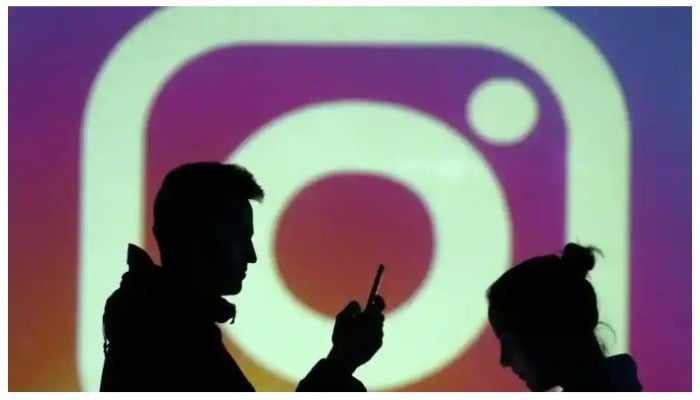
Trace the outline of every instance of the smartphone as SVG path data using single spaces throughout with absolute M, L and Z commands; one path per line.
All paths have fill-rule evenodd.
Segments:
M 384 265 L 380 264 L 377 270 L 371 290 L 369 296 L 365 309 L 368 309 L 372 302 L 374 298 L 377 294 L 380 286 L 384 271 Z

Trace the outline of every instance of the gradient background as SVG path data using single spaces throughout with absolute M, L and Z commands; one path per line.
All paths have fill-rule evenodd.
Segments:
M 557 103 L 541 79 L 524 66 L 500 54 L 473 48 L 264 47 L 226 49 L 205 55 L 186 66 L 170 80 L 157 99 L 149 121 L 146 201 L 150 203 L 164 173 L 175 164 L 196 159 L 225 159 L 255 128 L 281 113 L 311 103 L 349 98 L 383 100 L 429 111 L 465 135 L 494 167 L 508 198 L 513 225 L 513 260 L 551 249 L 563 241 L 564 129 Z M 145 8 L 10 8 L 9 19 L 9 390 L 80 390 L 76 361 L 76 310 L 81 120 L 88 90 L 105 56 L 130 28 L 153 11 Z M 632 171 L 630 352 L 637 358 L 645 390 L 684 391 L 691 390 L 691 179 L 690 9 L 645 8 L 564 8 L 556 9 L 592 39 L 612 65 L 625 93 L 632 129 Z M 350 298 L 366 292 L 377 259 L 404 268 L 401 278 L 386 279 L 382 289 L 391 310 L 409 298 L 420 285 L 430 263 L 433 248 L 431 219 L 421 202 L 402 185 L 372 176 L 339 175 L 313 183 L 299 194 L 279 222 L 275 244 L 276 258 L 286 285 L 306 304 L 330 316 Z M 541 114 L 531 138 L 507 149 L 481 141 L 466 124 L 464 114 L 465 95 L 486 78 L 496 75 L 516 77 L 534 90 Z M 403 390 L 521 390 L 525 387 L 498 365 L 498 349 L 491 333 L 485 329 L 479 339 L 449 367 Z M 259 390 L 291 390 L 294 384 L 273 376 L 244 355 L 233 343 L 226 343 Z M 519 164 L 528 161 L 528 175 L 523 177 Z M 157 255 L 151 236 L 146 246 Z M 534 164 L 532 154 L 547 154 Z M 144 229 L 150 225 L 150 215 L 144 215 Z M 400 249 L 413 248 L 409 257 Z

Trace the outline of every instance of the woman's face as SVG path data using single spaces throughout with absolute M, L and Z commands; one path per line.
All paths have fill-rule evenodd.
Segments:
M 502 366 L 510 368 L 520 379 L 524 381 L 531 390 L 536 391 L 537 383 L 540 379 L 540 374 L 537 363 L 522 344 L 521 338 L 515 334 L 506 332 L 501 334 L 499 338 L 501 346 L 500 362 Z
M 554 357 L 551 353 L 551 347 L 547 344 L 535 337 L 521 335 L 515 332 L 509 332 L 505 331 L 497 333 L 501 346 L 500 362 L 502 366 L 510 368 L 520 379 L 524 381 L 530 390 L 535 391 L 546 391 L 559 384 L 556 380 L 556 371 Z

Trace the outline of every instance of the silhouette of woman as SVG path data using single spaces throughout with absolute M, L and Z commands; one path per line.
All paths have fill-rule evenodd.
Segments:
M 595 334 L 599 321 L 596 292 L 586 276 L 595 265 L 594 248 L 570 243 L 565 246 L 561 255 L 549 255 L 532 258 L 517 265 L 506 272 L 492 284 L 487 293 L 489 321 L 501 345 L 501 364 L 512 369 L 533 391 L 546 391 L 555 388 L 566 391 L 641 391 L 642 387 L 637 377 L 636 363 L 629 354 L 607 357 Z

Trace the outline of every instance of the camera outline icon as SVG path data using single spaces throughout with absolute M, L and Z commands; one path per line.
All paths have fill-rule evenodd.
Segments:
M 97 390 L 102 363 L 101 308 L 125 269 L 123 262 L 126 242 L 143 242 L 144 189 L 147 119 L 158 92 L 181 67 L 212 50 L 246 44 L 305 45 L 438 46 L 442 45 L 480 47 L 497 51 L 526 65 L 542 77 L 557 98 L 566 127 L 565 239 L 591 241 L 606 252 L 600 266 L 590 275 L 599 295 L 601 318 L 615 330 L 617 340 L 609 349 L 614 352 L 626 351 L 629 326 L 630 129 L 624 95 L 612 69 L 592 42 L 561 16 L 548 8 L 355 8 L 178 8 L 158 10 L 134 27 L 109 54 L 93 84 L 85 110 L 82 132 L 78 344 L 79 374 L 84 390 Z M 249 168 L 263 184 L 272 180 L 272 167 L 258 156 L 276 149 L 281 151 L 279 136 L 302 130 L 289 128 L 345 113 L 370 122 L 399 125 L 416 129 L 418 139 L 401 149 L 409 153 L 448 154 L 470 166 L 481 166 L 479 184 L 487 188 L 485 196 L 497 202 L 480 201 L 497 222 L 487 238 L 502 237 L 489 261 L 494 273 L 506 267 L 511 244 L 506 205 L 496 179 L 482 158 L 448 127 L 426 114 L 390 104 L 347 101 L 306 107 L 270 121 L 229 157 Z M 385 371 L 412 339 L 402 335 L 395 350 L 391 350 L 392 321 L 400 332 L 412 317 L 421 315 L 448 296 L 436 289 L 417 298 L 387 317 L 386 347 L 358 373 L 372 390 L 385 389 L 414 382 L 446 365 L 474 340 L 474 332 L 455 334 L 443 339 L 444 347 L 434 357 L 415 355 L 420 369 L 408 362 L 391 375 Z M 302 183 L 334 172 L 349 171 L 387 174 L 406 183 L 420 194 L 429 177 L 417 177 L 398 166 L 389 171 L 380 164 L 364 165 L 349 157 L 329 161 L 320 156 L 289 169 L 289 186 L 273 188 L 279 193 L 256 210 L 256 231 L 270 233 L 281 208 Z M 290 362 L 284 365 L 272 364 L 272 356 L 283 354 L 277 346 L 254 346 L 262 340 L 275 341 L 238 327 L 228 333 L 258 360 L 278 374 L 296 381 L 326 349 L 310 354 L 311 348 L 299 348 L 299 357 L 288 355 Z M 300 312 L 313 338 L 324 332 L 327 340 L 332 324 L 307 309 Z M 272 268 L 255 268 L 245 285 L 281 285 Z M 439 247 L 455 246 L 455 224 L 474 215 L 466 213 L 442 231 L 438 225 Z M 440 268 L 425 279 L 444 282 L 461 277 L 452 268 Z M 387 143 L 396 143 L 390 132 L 386 137 L 369 146 L 367 153 L 385 154 Z M 422 196 L 434 214 L 453 203 Z M 326 135 L 328 149 L 343 148 L 345 135 Z M 248 286 L 238 305 L 256 304 L 255 289 Z M 450 250 L 436 250 L 439 265 L 457 258 Z M 292 298 L 282 296 L 269 304 L 285 304 L 302 309 Z M 260 259 L 273 259 L 270 246 L 259 246 Z M 159 55 L 143 63 L 143 55 L 156 50 Z M 477 304 L 483 305 L 483 293 L 472 294 Z M 182 35 L 183 25 L 197 33 Z M 561 63 L 562 58 L 577 63 Z M 535 24 L 539 30 L 527 29 Z

